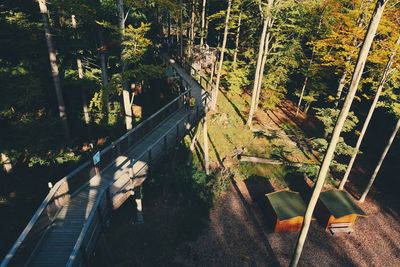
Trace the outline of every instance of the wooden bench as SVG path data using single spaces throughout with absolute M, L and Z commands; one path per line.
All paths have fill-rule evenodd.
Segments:
M 332 234 L 332 235 L 339 232 L 345 232 L 350 233 L 354 232 L 354 229 L 348 226 L 351 226 L 351 223 L 332 223 L 329 228 L 329 229 Z

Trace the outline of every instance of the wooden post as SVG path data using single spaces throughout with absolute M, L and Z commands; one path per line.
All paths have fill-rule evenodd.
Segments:
M 130 189 L 131 191 L 131 195 L 134 195 L 134 190 L 131 190 L 135 188 L 133 188 L 134 182 L 134 173 L 133 166 L 129 168 L 129 174 L 131 185 L 132 187 Z
M 204 151 L 204 155 L 205 167 L 206 173 L 208 176 L 209 172 L 209 168 L 208 151 L 208 144 L 207 127 L 207 123 L 206 116 L 208 115 L 205 115 L 203 121 L 203 129 Z

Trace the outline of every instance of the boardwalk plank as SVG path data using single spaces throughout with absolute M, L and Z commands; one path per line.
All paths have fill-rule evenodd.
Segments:
M 56 219 L 35 251 L 28 266 L 65 266 L 73 249 L 77 239 L 83 227 L 91 209 L 95 206 L 97 198 L 104 186 L 116 179 L 129 179 L 129 173 L 127 169 L 131 159 L 135 159 L 150 147 L 152 147 L 152 160 L 154 161 L 160 158 L 164 155 L 164 144 L 162 140 L 159 144 L 155 144 L 166 132 L 171 131 L 167 136 L 167 142 L 170 147 L 175 145 L 176 135 L 176 122 L 183 119 L 179 126 L 179 135 L 182 136 L 182 133 L 192 126 L 192 122 L 188 124 L 186 119 L 189 113 L 192 119 L 195 115 L 195 110 L 186 110 L 182 108 L 173 113 L 162 122 L 157 125 L 150 133 L 146 135 L 123 155 L 119 156 L 116 161 L 101 173 L 101 178 L 95 176 L 92 180 L 94 185 L 87 185 L 65 205 L 57 215 Z M 201 95 L 205 92 L 198 83 L 194 81 L 186 71 L 175 64 L 172 64 L 179 75 L 183 77 L 192 89 L 192 95 L 196 99 L 196 103 L 201 103 Z M 141 170 L 144 162 L 138 162 L 133 166 L 134 172 L 140 171 L 140 174 L 146 174 L 146 170 Z M 119 186 L 126 186 L 125 182 Z M 147 160 L 147 154 L 144 159 Z

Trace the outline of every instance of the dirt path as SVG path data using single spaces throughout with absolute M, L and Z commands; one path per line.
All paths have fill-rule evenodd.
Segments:
M 180 246 L 175 257 L 175 261 L 185 266 L 288 266 L 299 232 L 279 233 L 273 233 L 272 228 L 269 222 L 270 215 L 263 209 L 262 190 L 257 189 L 253 192 L 254 188 L 264 188 L 258 184 L 246 184 L 246 181 L 236 181 L 219 201 L 218 207 L 211 213 L 209 225 L 198 238 L 195 242 L 187 242 Z M 399 215 L 392 210 L 380 208 L 377 203 L 367 202 L 362 207 L 370 217 L 360 218 L 356 221 L 355 232 L 351 234 L 337 234 L 333 236 L 329 233 L 317 222 L 313 222 L 303 252 L 300 263 L 301 266 L 400 266 L 400 230 Z

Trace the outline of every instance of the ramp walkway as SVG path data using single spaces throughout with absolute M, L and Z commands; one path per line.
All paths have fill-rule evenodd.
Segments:
M 202 119 L 208 110 L 209 94 L 201 85 L 201 77 L 198 83 L 189 73 L 198 74 L 187 66 L 182 67 L 165 55 L 161 55 L 164 61 L 181 80 L 187 90 L 157 112 L 100 152 L 100 164 L 93 166 L 92 162 L 88 161 L 56 183 L 51 189 L 47 196 L 10 251 L 1 263 L 1 267 L 10 266 L 76 266 L 87 265 L 103 227 L 108 219 L 112 210 L 116 209 L 135 192 L 134 188 L 138 187 L 146 178 L 157 163 Z M 196 101 L 196 106 L 188 110 L 183 107 L 184 95 L 192 94 Z M 209 83 L 203 78 L 207 87 Z

